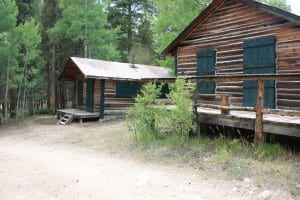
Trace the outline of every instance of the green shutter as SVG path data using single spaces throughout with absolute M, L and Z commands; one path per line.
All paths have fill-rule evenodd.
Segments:
M 101 81 L 100 96 L 100 106 L 99 115 L 100 119 L 104 119 L 105 103 L 105 81 L 103 78 Z
M 245 41 L 243 45 L 244 51 L 244 74 L 263 74 L 276 73 L 276 52 L 275 48 L 276 38 L 274 37 L 266 37 L 268 38 L 263 38 Z M 248 106 L 253 107 L 256 105 L 257 89 L 257 81 L 244 81 L 243 88 L 244 89 L 243 96 L 244 102 L 244 106 Z M 271 80 L 265 82 L 264 105 L 265 108 L 275 108 L 275 81 Z
M 116 87 L 116 96 L 121 97 L 135 97 L 138 93 L 140 89 L 140 84 L 139 84 L 136 82 L 117 82 Z
M 78 101 L 78 105 L 80 106 L 83 105 L 83 82 L 79 80 L 78 79 L 77 85 L 78 83 L 77 88 Z
M 207 51 L 199 51 L 197 54 L 197 75 L 200 76 L 211 75 L 215 75 L 216 57 L 216 51 L 214 50 L 211 50 Z M 213 82 L 200 82 L 202 81 L 198 82 L 197 87 L 199 93 L 210 94 L 214 94 L 215 92 L 216 84 Z
M 161 91 L 159 98 L 167 98 L 167 93 L 168 95 L 170 91 L 168 83 L 166 83 L 162 85 L 161 89 L 160 93 Z
M 87 79 L 86 82 L 87 85 L 86 90 L 86 97 L 87 95 L 86 101 L 86 105 L 87 103 L 86 108 L 87 112 L 93 112 L 94 104 L 94 79 Z

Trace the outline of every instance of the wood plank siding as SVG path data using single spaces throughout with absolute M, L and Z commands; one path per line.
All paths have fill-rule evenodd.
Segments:
M 244 55 L 243 45 L 246 40 L 268 37 L 275 37 L 276 41 L 275 47 L 276 53 L 276 73 L 287 73 L 300 72 L 300 26 L 288 20 L 266 12 L 260 9 L 235 0 L 225 0 L 219 7 L 209 14 L 204 21 L 195 26 L 191 32 L 178 42 L 176 60 L 177 58 L 177 75 L 197 75 L 197 53 L 200 51 L 216 50 L 216 64 L 215 71 L 217 75 L 242 74 L 244 65 L 243 53 Z M 287 109 L 300 110 L 300 94 L 299 81 L 276 81 L 275 86 L 275 107 L 279 109 Z M 233 82 L 216 83 L 216 94 L 227 94 L 231 96 L 231 104 L 238 106 L 243 106 L 243 81 L 231 81 Z
M 105 80 L 105 110 L 123 110 L 128 108 L 129 107 L 133 106 L 134 102 L 134 98 L 118 97 L 116 94 L 116 84 L 117 82 L 113 80 Z M 101 80 L 96 79 L 95 81 L 94 88 L 94 110 L 92 111 L 99 113 L 100 100 L 101 90 Z M 78 102 L 76 102 L 76 107 L 82 109 L 82 110 L 86 110 L 86 96 L 87 98 L 86 91 L 86 82 L 83 82 L 83 104 L 82 106 L 78 106 Z M 76 96 L 78 95 L 77 93 Z

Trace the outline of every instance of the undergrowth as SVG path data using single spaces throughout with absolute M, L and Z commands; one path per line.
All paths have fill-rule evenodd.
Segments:
M 239 181 L 243 181 L 246 179 L 251 179 L 258 188 L 263 187 L 273 187 L 280 185 L 284 182 L 287 182 L 291 184 L 285 184 L 282 188 L 290 192 L 291 195 L 298 195 L 299 189 L 296 185 L 299 185 L 299 178 L 300 174 L 295 169 L 299 170 L 299 166 L 295 164 L 296 158 L 293 153 L 283 147 L 279 144 L 264 144 L 256 145 L 243 139 L 235 139 L 223 137 L 212 138 L 205 136 L 200 136 L 202 137 L 189 138 L 189 147 L 187 150 L 184 146 L 174 145 L 174 139 L 169 137 L 163 137 L 147 143 L 143 143 L 143 155 L 147 160 L 154 159 L 167 163 L 179 164 L 184 165 L 189 165 L 203 173 L 209 176 L 211 175 L 216 177 L 234 179 Z
M 228 178 L 241 181 L 245 180 L 249 181 L 250 177 L 254 179 L 257 187 L 276 185 L 282 185 L 282 182 L 290 182 L 282 186 L 293 195 L 298 195 L 299 191 L 299 179 L 300 177 L 299 166 L 294 164 L 295 158 L 290 151 L 279 144 L 255 144 L 246 139 L 233 137 L 225 137 L 224 135 L 213 137 L 203 136 L 191 138 L 190 134 L 195 131 L 196 126 L 194 120 L 193 107 L 193 103 L 190 99 L 190 93 L 195 88 L 182 80 L 178 79 L 171 87 L 171 92 L 167 96 L 173 107 L 169 109 L 157 101 L 160 89 L 156 84 L 147 84 L 140 95 L 136 98 L 135 109 L 128 112 L 126 118 L 127 124 L 130 131 L 133 135 L 139 152 L 148 160 L 155 159 L 170 163 L 176 163 L 187 164 L 207 174 L 215 176 L 224 176 Z M 292 170 L 292 168 L 298 169 L 298 171 Z

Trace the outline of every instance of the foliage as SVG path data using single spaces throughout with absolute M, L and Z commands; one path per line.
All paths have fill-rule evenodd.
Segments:
M 170 116 L 166 117 L 171 120 L 170 128 L 172 128 L 173 133 L 180 137 L 182 139 L 186 141 L 188 141 L 189 135 L 190 132 L 195 130 L 196 126 L 194 121 L 195 117 L 193 111 L 193 106 L 194 104 L 190 97 L 191 93 L 193 92 L 195 88 L 195 84 L 189 81 L 187 82 L 184 80 L 179 78 L 174 83 L 170 85 L 170 89 L 171 89 L 170 93 L 168 96 L 172 105 L 174 105 L 174 108 L 170 110 Z
M 155 125 L 155 117 L 157 109 L 154 105 L 157 105 L 157 98 L 160 94 L 160 88 L 157 88 L 156 84 L 152 83 L 147 83 L 143 88 L 140 95 L 139 93 L 135 99 L 135 108 L 134 110 L 130 110 L 127 114 L 127 122 L 129 122 L 129 127 L 130 125 L 131 129 L 135 134 L 135 138 L 137 141 L 141 139 L 142 140 L 146 140 L 153 138 L 155 134 L 154 123 Z
M 190 82 L 186 82 L 182 79 L 177 79 L 176 82 L 170 85 L 171 90 L 169 95 L 167 95 L 171 106 L 162 105 L 157 99 L 160 94 L 161 87 L 153 83 L 146 84 L 143 89 L 141 94 L 136 97 L 135 109 L 127 113 L 127 121 L 135 135 L 135 139 L 138 140 L 142 135 L 145 140 L 166 137 L 171 137 L 173 146 L 182 145 L 188 145 L 189 132 L 196 130 L 195 129 L 194 115 L 192 110 L 193 106 L 193 102 L 190 98 L 190 93 L 194 90 L 195 86 Z
M 80 44 L 84 57 L 104 59 L 110 60 L 113 59 L 117 59 L 119 56 L 114 46 L 116 39 L 116 30 L 108 30 L 106 27 L 106 22 L 107 17 L 104 11 L 104 7 L 103 3 L 95 0 L 80 0 L 70 2 L 66 1 L 62 1 L 61 6 L 63 7 L 62 16 L 55 24 L 55 26 L 48 31 L 50 39 L 54 42 L 64 41 L 64 39 L 73 41 L 74 42 Z
M 166 0 L 162 1 L 160 0 L 156 0 L 155 5 L 157 9 L 157 17 L 154 22 L 154 37 L 156 45 L 156 49 L 155 49 L 157 53 L 161 53 L 176 37 L 180 32 L 182 32 L 187 25 L 207 6 L 210 0 L 199 1 L 191 0 L 184 0 L 186 1 L 178 0 Z M 169 67 L 173 67 L 168 59 L 166 63 L 163 58 L 160 62 L 161 65 Z
M 0 11 L 1 9 L 0 16 L 0 72 L 1 70 L 0 77 L 0 104 L 2 104 L 4 111 L 3 109 L 4 118 L 8 116 L 8 106 L 10 102 L 9 96 L 9 92 L 11 89 L 16 87 L 15 82 L 18 77 L 14 74 L 16 74 L 18 65 L 17 61 L 18 51 L 18 44 L 16 38 L 16 26 L 18 11 L 18 9 L 14 1 L 6 1 L 1 3 L 0 4 Z
M 19 0 L 15 0 L 16 4 L 19 10 L 17 18 L 17 24 L 24 24 L 24 23 L 32 18 L 37 18 L 40 13 L 39 12 L 40 4 L 40 0 L 33 0 L 29 1 Z
M 17 105 L 18 113 L 21 105 L 22 105 L 22 116 L 24 116 L 24 108 L 27 103 L 29 107 L 29 112 L 32 116 L 33 112 L 33 100 L 38 99 L 44 96 L 46 94 L 42 92 L 45 91 L 44 85 L 42 83 L 44 82 L 42 76 L 40 76 L 41 72 L 41 68 L 40 52 L 39 46 L 41 41 L 41 38 L 39 30 L 39 25 L 32 18 L 30 21 L 26 21 L 24 24 L 20 24 L 17 28 L 17 33 L 18 43 L 20 48 L 19 61 L 20 59 L 19 65 L 20 69 L 18 74 L 21 78 L 17 82 L 18 86 Z
M 287 11 L 291 11 L 291 8 L 289 4 L 287 4 L 286 0 L 256 0 L 262 3 L 270 5 L 281 9 Z
M 122 57 L 122 61 L 130 61 L 131 52 L 136 54 L 136 61 L 141 62 L 145 64 L 149 64 L 153 62 L 154 51 L 153 50 L 153 43 L 151 19 L 154 12 L 152 0 L 111 0 L 107 10 L 108 14 L 108 26 L 112 28 L 120 28 L 120 33 L 118 39 L 118 49 L 120 52 Z M 142 52 L 146 52 L 146 54 L 139 54 Z

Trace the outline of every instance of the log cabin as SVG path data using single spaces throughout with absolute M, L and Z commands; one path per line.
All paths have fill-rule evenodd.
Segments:
M 75 109 L 60 109 L 56 112 L 60 115 L 63 115 L 67 113 L 71 113 L 76 118 L 82 119 L 87 118 L 99 118 L 103 119 L 105 113 L 119 113 L 125 111 L 134 104 L 134 98 L 138 93 L 144 83 L 161 78 L 165 78 L 169 77 L 169 73 L 167 69 L 162 67 L 137 64 L 106 61 L 86 58 L 70 57 L 59 77 L 60 81 L 74 81 L 74 105 Z
M 173 56 L 175 60 L 175 72 L 177 76 L 227 76 L 230 80 L 230 76 L 247 75 L 255 75 L 274 74 L 278 75 L 300 73 L 300 17 L 293 14 L 274 7 L 251 0 L 213 0 L 211 4 L 198 15 L 165 49 L 162 54 L 168 56 Z M 200 101 L 206 103 L 212 103 L 217 96 L 230 96 L 230 105 L 238 107 L 255 107 L 258 99 L 257 94 L 258 81 L 252 80 L 247 80 L 235 78 L 230 81 L 218 81 L 216 82 L 198 81 L 197 86 L 197 90 L 201 95 Z M 298 79 L 286 79 L 266 80 L 263 85 L 263 108 L 300 111 L 300 78 Z M 247 117 L 242 121 L 240 114 L 238 120 L 234 121 L 232 116 L 228 119 L 216 119 L 217 115 L 204 118 L 208 111 L 203 111 L 201 122 L 232 126 L 241 128 L 254 129 L 255 124 L 249 121 Z M 297 124 L 293 123 L 293 127 L 297 126 L 294 130 L 278 128 L 278 130 L 274 130 L 274 126 L 280 122 L 275 122 L 270 127 L 266 123 L 263 131 L 286 134 L 300 137 L 300 117 Z

